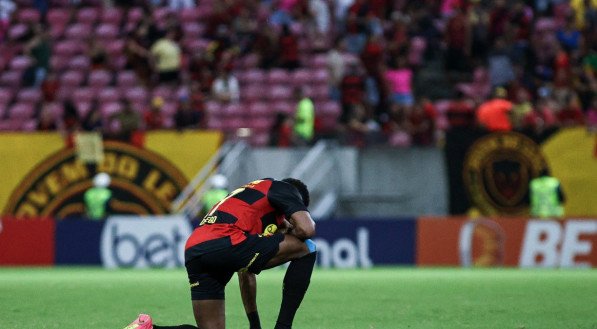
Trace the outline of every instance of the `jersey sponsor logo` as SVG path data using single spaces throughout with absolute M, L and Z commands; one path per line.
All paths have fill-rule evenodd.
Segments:
M 276 233 L 277 229 L 278 228 L 276 224 L 269 224 L 264 230 L 262 234 L 262 236 L 271 236 Z
M 150 268 L 157 267 L 164 268 L 181 267 L 184 263 L 184 247 L 186 239 L 191 233 L 192 229 L 188 221 L 182 216 L 172 216 L 161 218 L 141 218 L 134 216 L 114 216 L 107 219 L 100 240 L 100 252 L 103 265 L 107 268 L 131 267 L 136 268 Z
M 538 176 L 542 169 L 548 167 L 539 146 L 526 136 L 516 133 L 494 133 L 479 139 L 470 149 L 465 158 L 463 173 L 465 185 L 473 205 L 486 215 L 503 214 L 513 215 L 526 214 L 528 210 L 529 183 L 531 179 Z
M 87 164 L 77 160 L 76 149 L 67 149 L 59 151 L 50 156 L 29 172 L 12 194 L 3 213 L 19 217 L 55 216 L 61 218 L 84 213 L 83 194 L 92 184 L 92 179 L 97 172 L 106 172 L 112 177 L 110 188 L 114 194 L 110 206 L 115 212 L 127 214 L 159 214 L 168 213 L 171 202 L 188 183 L 181 171 L 168 161 L 157 154 L 148 150 L 137 148 L 127 144 L 107 141 L 104 145 L 104 160 L 98 164 Z

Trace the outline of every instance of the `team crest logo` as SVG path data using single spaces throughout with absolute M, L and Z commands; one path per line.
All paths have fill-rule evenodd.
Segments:
M 59 218 L 84 214 L 83 194 L 91 186 L 94 175 L 99 172 L 108 173 L 111 177 L 110 188 L 113 194 L 110 206 L 114 212 L 121 214 L 148 215 L 169 213 L 171 202 L 188 183 L 181 171 L 164 158 L 153 152 L 122 143 L 114 142 L 104 142 L 104 160 L 97 164 L 86 164 L 79 160 L 74 149 L 66 149 L 57 152 L 47 158 L 29 172 L 12 194 L 3 213 L 18 217 L 42 217 L 51 216 Z
M 528 209 L 529 189 L 528 188 L 530 180 L 539 175 L 540 171 L 548 166 L 538 145 L 526 136 L 516 133 L 494 133 L 480 139 L 472 145 L 464 161 L 464 181 L 472 203 L 486 215 L 504 214 L 509 215 L 527 214 Z

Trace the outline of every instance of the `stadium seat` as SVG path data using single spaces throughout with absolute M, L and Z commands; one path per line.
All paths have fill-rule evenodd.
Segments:
M 291 79 L 292 83 L 296 86 L 300 86 L 309 84 L 311 82 L 311 78 L 312 72 L 308 69 L 297 69 L 291 74 L 292 78 Z
M 16 71 L 23 71 L 33 64 L 33 60 L 31 57 L 24 55 L 20 55 L 22 56 L 17 56 L 15 57 L 10 61 L 9 68 Z
M 11 26 L 8 31 L 8 38 L 12 40 L 18 39 L 19 38 L 23 36 L 27 33 L 28 29 L 27 25 L 23 24 L 18 24 Z
M 116 25 L 121 23 L 123 13 L 121 9 L 117 7 L 104 7 L 100 16 L 100 19 L 101 23 L 106 24 Z
M 35 112 L 35 105 L 31 103 L 17 103 L 10 107 L 8 114 L 9 119 L 12 119 L 25 120 L 33 117 Z
M 325 54 L 315 54 L 317 55 L 313 55 L 308 65 L 315 69 L 320 68 L 326 68 L 327 66 L 327 55 Z
M 104 44 L 105 49 L 108 56 L 112 58 L 115 57 L 122 55 L 124 52 L 125 40 L 115 39 L 113 40 L 106 40 Z
M 86 7 L 79 9 L 76 15 L 76 18 L 77 22 L 87 25 L 93 25 L 97 20 L 99 16 L 99 12 L 98 8 L 90 7 Z
M 283 85 L 275 85 L 271 87 L 270 87 L 267 93 L 268 98 L 273 101 L 288 101 L 292 100 L 293 94 L 293 90 L 291 87 L 287 87 Z
M 122 71 L 118 73 L 117 72 L 117 77 L 116 82 L 117 86 L 132 87 L 136 85 L 137 83 L 137 77 L 135 72 L 133 71 L 128 70 L 126 71 Z
M 194 22 L 183 23 L 182 27 L 185 39 L 186 38 L 199 38 L 202 36 L 205 31 L 205 26 L 201 24 Z
M 152 98 L 157 96 L 162 97 L 165 102 L 174 100 L 175 98 L 175 91 L 172 87 L 166 86 L 159 86 L 154 88 L 152 94 Z
M 83 55 L 79 55 L 74 57 L 67 62 L 68 66 L 69 69 L 72 70 L 85 72 L 89 70 L 90 66 L 90 60 L 88 56 Z
M 67 25 L 70 17 L 70 13 L 68 8 L 63 8 L 53 7 L 48 10 L 47 17 L 47 19 L 49 26 L 63 26 L 63 27 Z
M 269 142 L 270 136 L 269 137 L 269 132 L 270 131 L 266 132 L 253 131 L 253 132 L 250 138 L 250 144 L 257 147 L 262 146 L 267 146 Z
M 129 86 L 125 86 L 120 88 L 119 92 L 120 90 L 121 95 L 123 95 L 130 101 L 136 103 L 146 103 L 147 101 L 148 94 L 147 90 L 143 87 L 139 86 L 130 88 Z
M 176 112 L 178 108 L 178 103 L 176 102 L 168 102 L 163 104 L 161 111 L 164 115 L 172 117 Z
M 121 95 L 117 88 L 105 88 L 101 90 L 98 92 L 97 97 L 100 103 L 112 103 L 120 101 Z
M 205 110 L 207 114 L 210 118 L 222 116 L 223 115 L 222 110 L 222 106 L 219 102 L 215 101 L 207 101 L 205 105 Z
M 106 43 L 110 41 L 114 40 L 118 37 L 119 33 L 119 29 L 117 25 L 112 24 L 108 23 L 102 23 L 96 28 L 95 33 L 96 37 L 101 41 Z
M 102 115 L 106 119 L 119 112 L 122 110 L 122 104 L 118 102 L 113 102 L 111 103 L 105 103 L 101 105 L 100 110 L 100 111 Z
M 63 40 L 65 41 L 60 41 L 55 44 L 53 48 L 53 56 L 59 56 L 69 58 L 75 55 L 83 53 L 82 42 L 75 40 Z
M 0 108 L 4 108 L 13 98 L 14 97 L 14 93 L 11 89 L 5 88 L 0 88 Z M 0 112 L 0 117 L 2 117 L 2 115 Z
M 39 124 L 39 120 L 36 118 L 31 118 L 33 119 L 26 120 L 21 122 L 21 124 L 19 130 L 23 131 L 28 132 L 36 131 Z
M 72 91 L 72 95 L 73 101 L 78 102 L 80 102 L 91 103 L 94 98 L 95 98 L 95 94 L 93 90 L 91 88 L 87 87 L 81 87 Z
M 79 23 L 75 24 L 74 24 L 67 27 L 64 33 L 64 37 L 68 40 L 75 40 L 79 42 L 84 42 L 91 34 L 92 29 L 90 25 L 83 24 Z
M 39 11 L 33 8 L 24 8 L 17 11 L 16 16 L 17 21 L 20 23 L 28 24 L 35 23 L 39 22 L 41 17 Z
M 289 82 L 290 80 L 290 75 L 287 70 L 281 69 L 271 69 L 267 75 L 267 79 L 268 83 L 273 84 L 284 84 Z
M 18 71 L 4 71 L 0 77 L 0 86 L 9 87 L 15 89 L 13 88 L 18 88 L 21 84 L 22 76 L 22 72 Z
M 269 108 L 272 114 L 278 113 L 279 112 L 294 116 L 296 109 L 296 102 L 282 101 L 276 101 L 270 103 L 270 107 Z
M 271 105 L 269 103 L 263 102 L 259 102 L 255 103 L 249 104 L 248 111 L 252 118 L 272 116 L 273 112 L 274 111 L 270 110 Z
M 247 126 L 250 128 L 254 131 L 261 132 L 268 132 L 272 126 L 273 124 L 273 117 L 264 117 L 260 118 L 252 118 L 248 120 L 247 121 Z
M 17 101 L 23 103 L 28 103 L 35 104 L 41 100 L 42 98 L 42 94 L 40 89 L 36 88 L 29 88 L 25 89 L 21 89 L 17 94 Z
M 61 87 L 66 88 L 70 88 L 77 87 L 83 84 L 85 77 L 83 72 L 78 70 L 72 70 L 64 73 L 60 76 L 60 83 Z
M 198 11 L 197 7 L 194 7 L 190 8 L 186 8 L 182 9 L 179 13 L 179 17 L 182 23 L 196 22 L 199 20 L 200 16 L 199 9 Z
M 109 85 L 111 83 L 112 79 L 112 73 L 106 70 L 97 70 L 91 72 L 88 78 L 88 82 L 89 86 L 96 88 L 101 87 L 105 87 Z
M 248 69 L 250 70 L 240 71 L 237 75 L 238 79 L 241 84 L 261 84 L 265 82 L 266 82 L 266 75 L 263 70 L 255 69 Z
M 226 104 L 222 106 L 221 110 L 220 110 L 222 114 L 230 118 L 231 119 L 235 119 L 244 118 L 245 114 L 248 112 L 245 107 L 246 106 L 234 103 L 229 103 L 231 104 Z
M 217 118 L 208 117 L 207 124 L 207 128 L 210 129 L 219 130 L 223 130 L 224 126 L 224 122 L 221 119 Z
M 341 112 L 341 107 L 339 103 L 334 101 L 327 101 L 327 102 L 315 104 L 316 112 L 316 113 L 320 114 L 324 116 L 328 116 L 337 118 L 340 116 Z
M 244 86 L 241 85 L 241 98 L 244 102 L 248 102 L 250 103 L 259 101 L 263 100 L 267 98 L 268 89 L 263 87 L 265 85 L 255 83 L 251 83 L 250 85 Z

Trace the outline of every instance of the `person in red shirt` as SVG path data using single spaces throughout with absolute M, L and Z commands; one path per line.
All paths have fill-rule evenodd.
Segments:
M 289 262 L 284 279 L 282 302 L 275 329 L 291 328 L 294 316 L 307 290 L 316 259 L 316 246 L 310 239 L 315 233 L 315 224 L 307 209 L 310 199 L 307 187 L 299 180 L 291 178 L 280 180 L 265 178 L 248 183 L 231 192 L 228 196 L 212 207 L 188 239 L 185 248 L 185 263 L 189 279 L 194 314 L 198 327 L 202 329 L 225 329 L 225 287 L 235 272 L 238 272 L 242 299 L 250 324 L 250 328 L 261 328 L 256 303 L 256 275 L 265 270 Z M 130 326 L 140 329 L 152 328 L 152 318 L 142 313 Z M 154 329 L 165 328 L 197 328 L 191 325 L 167 327 L 153 325 Z
M 152 99 L 150 109 L 144 113 L 144 117 L 145 127 L 148 130 L 155 130 L 164 128 L 164 118 L 161 109 L 164 103 L 164 101 L 162 97 L 157 96 Z
M 298 40 L 296 36 L 290 31 L 290 27 L 288 25 L 284 25 L 279 39 L 280 59 L 280 63 L 281 67 L 291 70 L 295 69 L 301 66 L 300 64 L 299 57 Z
M 480 105 L 477 111 L 477 122 L 482 126 L 491 132 L 498 131 L 512 131 L 512 124 L 510 118 L 510 113 L 513 106 L 512 102 L 505 99 L 506 95 L 506 90 L 500 87 L 495 90 L 495 97 L 487 101 Z

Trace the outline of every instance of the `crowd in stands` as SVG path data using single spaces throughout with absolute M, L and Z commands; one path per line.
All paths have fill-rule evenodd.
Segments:
M 345 144 L 359 146 L 387 144 L 399 147 L 436 145 L 445 130 L 479 127 L 492 131 L 509 130 L 537 132 L 569 125 L 597 126 L 597 0 L 488 1 L 484 0 L 167 0 L 0 0 L 0 130 L 21 130 L 100 131 L 108 138 L 130 140 L 135 132 L 156 129 L 220 129 L 230 138 L 248 138 L 252 144 L 280 146 L 307 145 L 319 138 L 334 138 Z

